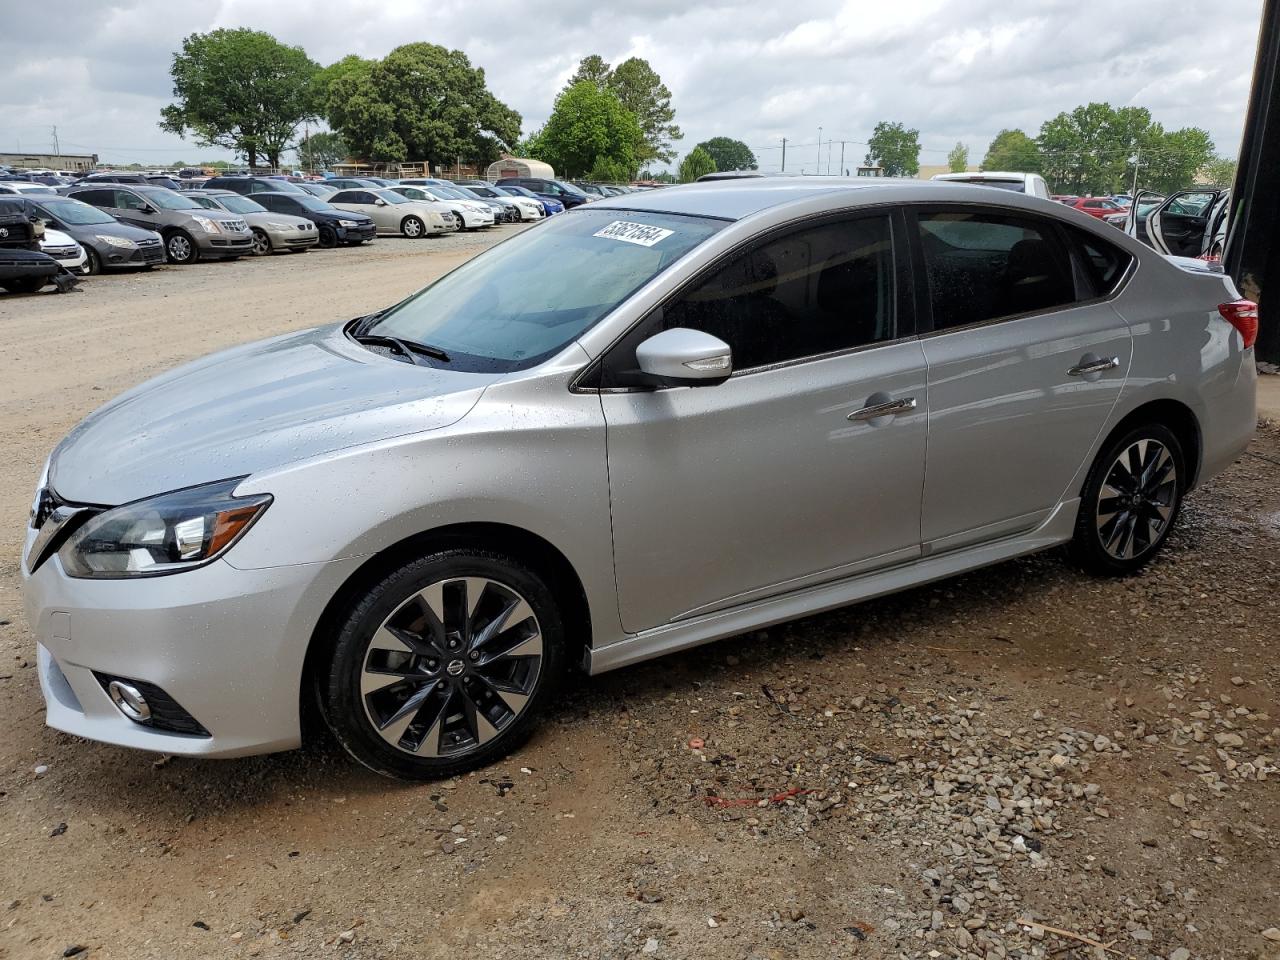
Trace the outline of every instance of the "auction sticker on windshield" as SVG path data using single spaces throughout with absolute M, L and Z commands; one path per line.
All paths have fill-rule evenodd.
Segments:
M 673 230 L 658 227 L 639 223 L 623 221 L 614 221 L 595 233 L 593 236 L 600 237 L 651 247 L 673 234 Z

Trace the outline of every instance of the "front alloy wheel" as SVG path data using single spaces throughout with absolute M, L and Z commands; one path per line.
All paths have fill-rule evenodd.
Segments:
M 172 232 L 166 239 L 166 253 L 170 262 L 177 264 L 187 264 L 195 261 L 198 256 L 198 249 L 190 236 L 182 230 Z
M 376 585 L 353 611 L 338 635 L 327 682 L 321 689 L 323 712 L 340 742 L 357 759 L 377 772 L 410 780 L 447 776 L 484 764 L 510 751 L 530 732 L 538 710 L 560 669 L 561 627 L 556 605 L 542 582 L 515 560 L 486 552 L 450 550 L 413 562 Z
M 270 254 L 272 251 L 271 243 L 266 233 L 260 229 L 254 229 L 252 233 L 252 251 L 255 256 L 264 256 Z
M 1162 425 L 1152 424 L 1135 429 L 1108 446 L 1094 463 L 1082 500 L 1072 552 L 1085 569 L 1102 574 L 1124 574 L 1136 571 L 1149 561 L 1163 543 L 1179 513 L 1185 484 L 1183 451 L 1175 435 Z

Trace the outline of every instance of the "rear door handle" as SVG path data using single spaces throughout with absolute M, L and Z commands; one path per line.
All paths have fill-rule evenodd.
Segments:
M 1100 373 L 1119 367 L 1119 357 L 1112 357 L 1084 362 L 1070 368 L 1067 372 L 1069 376 L 1081 377 L 1093 374 Z
M 916 400 L 913 396 L 870 405 L 848 414 L 847 419 L 851 421 L 867 421 L 905 412 L 916 409 Z

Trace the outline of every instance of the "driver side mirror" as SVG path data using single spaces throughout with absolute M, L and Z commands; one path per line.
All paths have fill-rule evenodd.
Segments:
M 384 199 L 380 198 L 376 198 L 374 202 L 376 206 L 387 206 L 388 202 Z
M 639 370 L 638 382 L 652 386 L 708 386 L 727 381 L 733 370 L 731 347 L 718 338 L 704 332 L 686 328 L 673 328 L 654 335 L 641 343 L 636 349 L 636 357 Z
M 145 205 L 140 208 L 140 212 L 147 215 L 153 215 L 157 212 L 155 207 L 149 205 Z

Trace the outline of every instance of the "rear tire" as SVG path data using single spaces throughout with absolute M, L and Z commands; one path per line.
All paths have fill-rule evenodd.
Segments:
M 1074 537 L 1069 548 L 1074 561 L 1088 572 L 1102 576 L 1127 576 L 1140 570 L 1158 553 L 1179 515 L 1188 475 L 1184 451 L 1175 434 L 1160 423 L 1140 424 L 1112 441 L 1100 452 L 1091 469 L 1083 491 Z
M 385 776 L 409 780 L 429 780 L 455 775 L 501 758 L 526 740 L 563 673 L 564 641 L 561 613 L 545 583 L 517 559 L 495 552 L 462 548 L 437 551 L 394 570 L 369 587 L 339 626 L 328 662 L 318 668 L 317 685 L 322 713 L 338 741 L 358 762 Z

